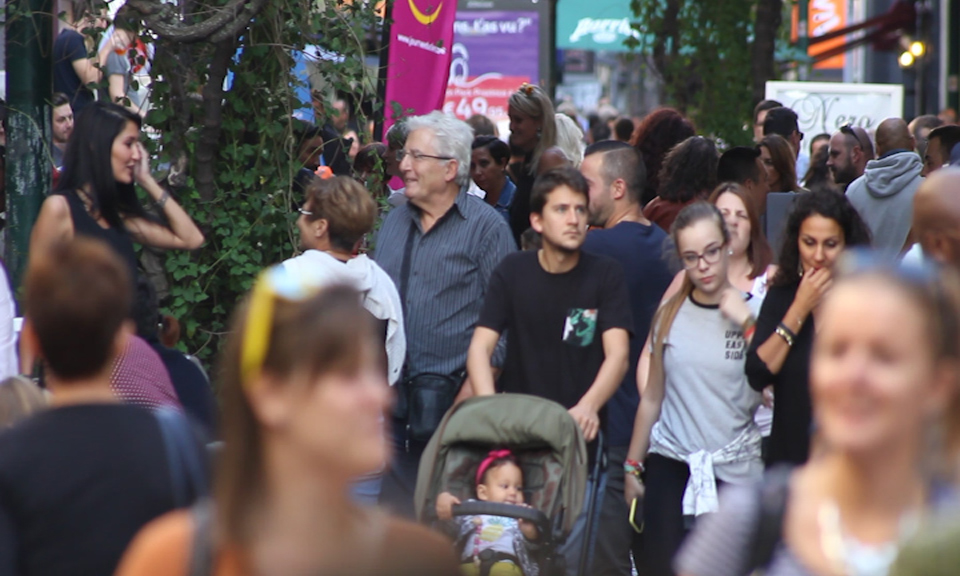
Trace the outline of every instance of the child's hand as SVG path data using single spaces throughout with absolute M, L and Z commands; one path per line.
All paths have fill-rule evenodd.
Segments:
M 539 539 L 539 531 L 535 523 L 528 520 L 520 519 L 518 521 L 519 528 L 527 540 L 534 541 Z M 533 508 L 526 504 L 520 504 L 518 505 L 527 508 Z
M 448 492 L 444 492 L 438 495 L 436 505 L 436 511 L 438 519 L 443 521 L 447 521 L 453 519 L 452 506 L 461 503 L 461 501 L 450 493 Z

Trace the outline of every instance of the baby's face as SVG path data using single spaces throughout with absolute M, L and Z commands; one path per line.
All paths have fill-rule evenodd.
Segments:
M 477 496 L 479 500 L 492 502 L 513 504 L 517 505 L 523 503 L 523 483 L 522 472 L 519 467 L 511 463 L 506 463 L 487 472 L 485 482 L 477 485 Z

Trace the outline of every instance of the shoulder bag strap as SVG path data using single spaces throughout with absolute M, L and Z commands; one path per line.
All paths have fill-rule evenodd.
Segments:
M 750 558 L 749 571 L 766 569 L 772 560 L 777 547 L 782 540 L 783 524 L 789 497 L 789 485 L 793 470 L 792 466 L 783 465 L 774 467 L 766 472 L 762 481 L 756 485 L 759 502 L 758 513 L 753 540 L 753 547 Z
M 401 262 L 399 291 L 401 296 L 401 304 L 404 317 L 407 317 L 407 291 L 408 287 L 411 263 L 411 256 L 417 228 L 415 221 L 411 220 L 410 229 L 405 244 L 403 256 Z

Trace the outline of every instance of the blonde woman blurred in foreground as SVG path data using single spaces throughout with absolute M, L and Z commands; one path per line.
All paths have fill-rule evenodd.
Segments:
M 215 510 L 208 516 L 201 507 L 168 515 L 144 529 L 130 547 L 117 575 L 189 575 L 188 566 L 206 562 L 203 573 L 219 576 L 250 575 L 455 575 L 458 568 L 447 541 L 424 528 L 357 505 L 350 498 L 351 479 L 378 469 L 388 457 L 382 417 L 390 399 L 381 334 L 379 343 L 372 316 L 361 307 L 359 292 L 337 286 L 315 293 L 277 266 L 261 275 L 248 301 L 237 314 L 232 337 L 222 358 L 223 447 L 214 487 Z
M 768 473 L 763 485 L 750 487 L 731 486 L 722 496 L 720 512 L 701 523 L 677 558 L 678 573 L 691 576 L 745 575 L 764 567 L 766 576 L 803 575 L 887 575 L 903 541 L 915 532 L 922 517 L 952 497 L 930 464 L 942 463 L 950 452 L 931 440 L 943 432 L 954 441 L 960 416 L 956 397 L 960 344 L 958 283 L 955 279 L 940 283 L 933 270 L 895 268 L 864 253 L 846 255 L 848 272 L 826 296 L 811 358 L 810 377 L 814 417 L 823 452 L 789 474 Z

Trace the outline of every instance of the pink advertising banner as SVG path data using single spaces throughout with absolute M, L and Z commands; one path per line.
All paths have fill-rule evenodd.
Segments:
M 393 7 L 387 78 L 384 128 L 388 128 L 393 122 L 393 102 L 399 103 L 404 110 L 412 109 L 418 115 L 442 108 L 449 75 L 453 41 L 453 32 L 457 6 L 456 0 L 396 0 Z

